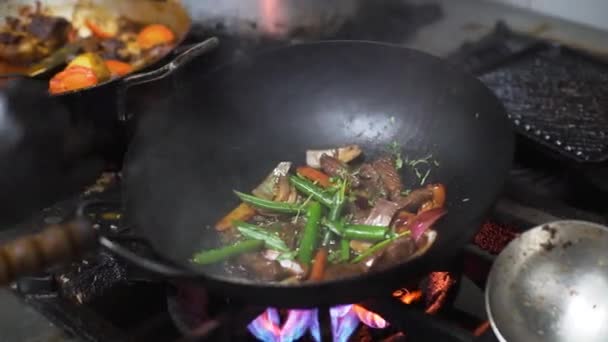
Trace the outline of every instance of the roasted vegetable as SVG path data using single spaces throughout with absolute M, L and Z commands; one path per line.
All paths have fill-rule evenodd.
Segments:
M 132 72 L 133 71 L 133 67 L 128 63 L 116 60 L 105 60 L 106 67 L 108 68 L 111 74 L 111 77 L 120 77 L 128 74 Z
M 317 251 L 315 256 L 311 271 L 310 273 L 309 280 L 314 281 L 319 281 L 323 279 L 327 260 L 328 253 L 327 248 L 323 247 Z
M 140 31 L 137 37 L 137 42 L 142 49 L 149 49 L 159 45 L 168 44 L 173 43 L 175 39 L 175 35 L 167 26 L 159 24 L 153 24 L 145 27 Z
M 234 191 L 237 196 L 243 201 L 255 207 L 280 213 L 291 214 L 296 214 L 303 210 L 303 206 L 301 205 L 285 203 L 262 199 L 257 197 L 236 191 Z
M 319 237 L 319 232 L 322 210 L 319 203 L 312 201 L 308 207 L 307 214 L 307 221 L 303 231 L 299 247 L 297 259 L 299 262 L 305 265 L 310 265 L 314 251 L 315 251 Z
M 380 241 L 386 239 L 386 235 L 388 231 L 388 227 L 379 226 L 361 225 L 346 225 L 342 232 L 342 237 L 348 240 L 360 240 L 373 242 Z
M 97 21 L 93 19 L 89 18 L 85 20 L 86 27 L 90 30 L 93 35 L 99 38 L 106 39 L 111 38 L 116 36 L 118 32 L 118 23 L 114 20 L 109 20 Z
M 381 250 L 387 246 L 395 240 L 402 237 L 409 235 L 411 233 L 407 231 L 398 235 L 379 242 L 374 245 L 364 252 L 352 260 L 351 263 L 358 263 L 364 260 L 368 257 Z
M 67 65 L 66 70 L 71 68 L 77 66 L 88 68 L 92 70 L 100 83 L 109 79 L 111 75 L 110 71 L 106 65 L 105 61 L 98 55 L 94 53 L 86 53 L 79 55 L 75 58 Z
M 405 192 L 393 161 L 390 157 L 384 157 L 357 167 L 348 167 L 340 160 L 325 155 L 322 159 L 325 172 L 306 166 L 297 168 L 295 174 L 290 174 L 291 162 L 280 162 L 254 191 L 255 196 L 235 191 L 236 195 L 244 202 L 216 224 L 217 231 L 224 231 L 232 227 L 236 228 L 221 235 L 224 243 L 234 242 L 244 238 L 248 241 L 263 241 L 266 249 L 259 254 L 259 246 L 245 246 L 251 250 L 228 264 L 238 269 L 248 271 L 253 279 L 275 281 L 282 284 L 335 279 L 388 268 L 425 253 L 434 242 L 437 234 L 431 227 L 445 214 L 445 187 L 439 183 Z M 206 261 L 222 260 L 243 250 L 236 247 L 232 249 L 207 252 Z M 361 154 L 357 148 L 351 148 L 349 158 Z
M 232 245 L 216 249 L 213 249 L 194 254 L 193 261 L 198 264 L 210 264 L 219 262 L 244 253 L 260 250 L 264 247 L 264 241 L 258 240 L 248 240 L 239 242 Z
M 258 197 L 269 200 L 274 198 L 277 192 L 276 188 L 279 181 L 280 177 L 284 177 L 288 175 L 290 169 L 292 164 L 291 162 L 280 162 L 266 177 L 256 188 L 252 190 L 253 194 Z
M 329 176 L 322 172 L 316 169 L 309 167 L 304 166 L 297 168 L 297 173 L 303 177 L 325 188 L 331 185 Z
M 257 212 L 246 203 L 242 203 L 238 206 L 216 223 L 215 228 L 219 231 L 224 231 L 233 227 L 233 221 L 246 221 L 252 218 Z
M 255 239 L 264 241 L 267 247 L 278 251 L 285 252 L 290 252 L 290 250 L 285 243 L 280 237 L 268 231 L 263 228 L 241 221 L 234 221 L 233 224 L 242 235 L 247 238 L 251 239 Z
M 333 204 L 333 199 L 331 195 L 327 193 L 321 188 L 310 182 L 302 178 L 295 176 L 291 176 L 289 179 L 290 181 L 296 188 L 298 190 L 318 201 L 327 207 L 331 207 Z
M 56 94 L 88 87 L 96 85 L 99 81 L 92 69 L 79 66 L 74 66 L 55 75 L 49 82 L 49 92 L 52 94 Z

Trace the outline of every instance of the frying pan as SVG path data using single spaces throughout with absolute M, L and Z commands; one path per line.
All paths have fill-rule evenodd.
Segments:
M 555 221 L 531 229 L 512 241 L 499 255 L 492 266 L 486 287 L 486 308 L 493 330 L 500 341 L 518 342 L 523 341 L 604 341 L 608 340 L 608 328 L 605 323 L 608 307 L 606 296 L 608 289 L 608 253 L 606 249 L 608 242 L 608 227 L 584 221 Z
M 103 246 L 154 272 L 199 283 L 209 289 L 256 304 L 307 307 L 321 304 L 353 302 L 387 293 L 408 278 L 445 267 L 470 239 L 500 191 L 512 161 L 514 137 L 502 106 L 487 88 L 476 79 L 430 55 L 393 45 L 359 41 L 332 41 L 295 45 L 276 49 L 229 63 L 203 75 L 204 65 L 191 64 L 186 72 L 177 71 L 178 91 L 157 100 L 156 111 L 148 113 L 140 121 L 125 161 L 123 172 L 126 219 L 133 227 L 135 234 L 148 242 L 161 258 L 155 259 L 138 256 L 106 237 L 98 238 Z M 424 256 L 382 271 L 339 280 L 290 286 L 255 282 L 249 279 L 231 277 L 220 271 L 204 271 L 188 261 L 195 252 L 219 245 L 216 231 L 208 228 L 238 203 L 231 189 L 250 190 L 280 161 L 287 160 L 303 165 L 305 150 L 327 148 L 348 144 L 359 144 L 369 158 L 379 155 L 396 141 L 403 153 L 414 158 L 432 153 L 441 165 L 429 175 L 429 182 L 441 182 L 447 186 L 447 216 L 435 227 L 439 238 Z M 74 242 L 86 228 L 74 229 L 69 234 Z

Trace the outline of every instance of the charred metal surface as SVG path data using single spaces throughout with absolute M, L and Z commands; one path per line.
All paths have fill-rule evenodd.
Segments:
M 103 251 L 77 262 L 73 263 L 67 270 L 56 275 L 56 279 L 59 285 L 60 295 L 64 298 L 78 304 L 83 304 L 89 302 L 93 299 L 100 296 L 118 284 L 126 281 L 126 272 L 125 267 L 116 260 L 116 258 Z
M 608 159 L 608 119 L 605 115 L 608 104 L 608 67 L 581 54 L 571 50 L 547 46 L 539 51 L 531 51 L 496 70 L 480 76 L 484 83 L 494 91 L 504 104 L 517 131 L 535 141 L 572 159 L 582 161 L 602 161 Z

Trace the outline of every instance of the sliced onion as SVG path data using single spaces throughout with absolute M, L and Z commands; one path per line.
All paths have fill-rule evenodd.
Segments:
M 283 202 L 287 201 L 290 195 L 290 184 L 286 176 L 280 176 L 278 180 L 278 188 L 277 193 L 274 200 L 279 202 Z
M 352 249 L 359 254 L 361 254 L 372 246 L 372 243 L 368 242 L 355 240 L 351 240 L 349 244 L 351 249 Z
M 448 212 L 442 208 L 435 208 L 423 212 L 417 215 L 411 222 L 409 226 L 411 233 L 412 238 L 417 242 L 423 234 L 430 228 L 442 217 Z
M 281 265 L 281 267 L 285 269 L 293 275 L 301 276 L 307 271 L 297 261 L 293 260 L 286 259 L 282 260 L 277 260 L 281 254 L 280 252 L 273 250 L 268 249 L 263 252 L 263 255 L 267 260 L 276 261 Z
M 431 229 L 424 232 L 422 236 L 425 236 L 426 238 L 424 242 L 421 246 L 417 246 L 419 247 L 413 255 L 407 259 L 410 260 L 425 254 L 428 251 L 435 241 L 437 236 L 437 232 Z
M 295 186 L 291 185 L 290 187 L 290 191 L 289 196 L 286 202 L 292 204 L 297 202 L 298 199 L 298 195 Z

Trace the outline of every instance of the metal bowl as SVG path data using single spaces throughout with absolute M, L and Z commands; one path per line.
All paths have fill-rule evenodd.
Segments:
M 490 272 L 486 289 L 486 308 L 493 330 L 500 341 L 518 342 L 551 341 L 608 341 L 608 248 L 608 228 L 597 224 L 581 221 L 557 221 L 533 228 L 512 241 L 501 253 L 494 263 Z

